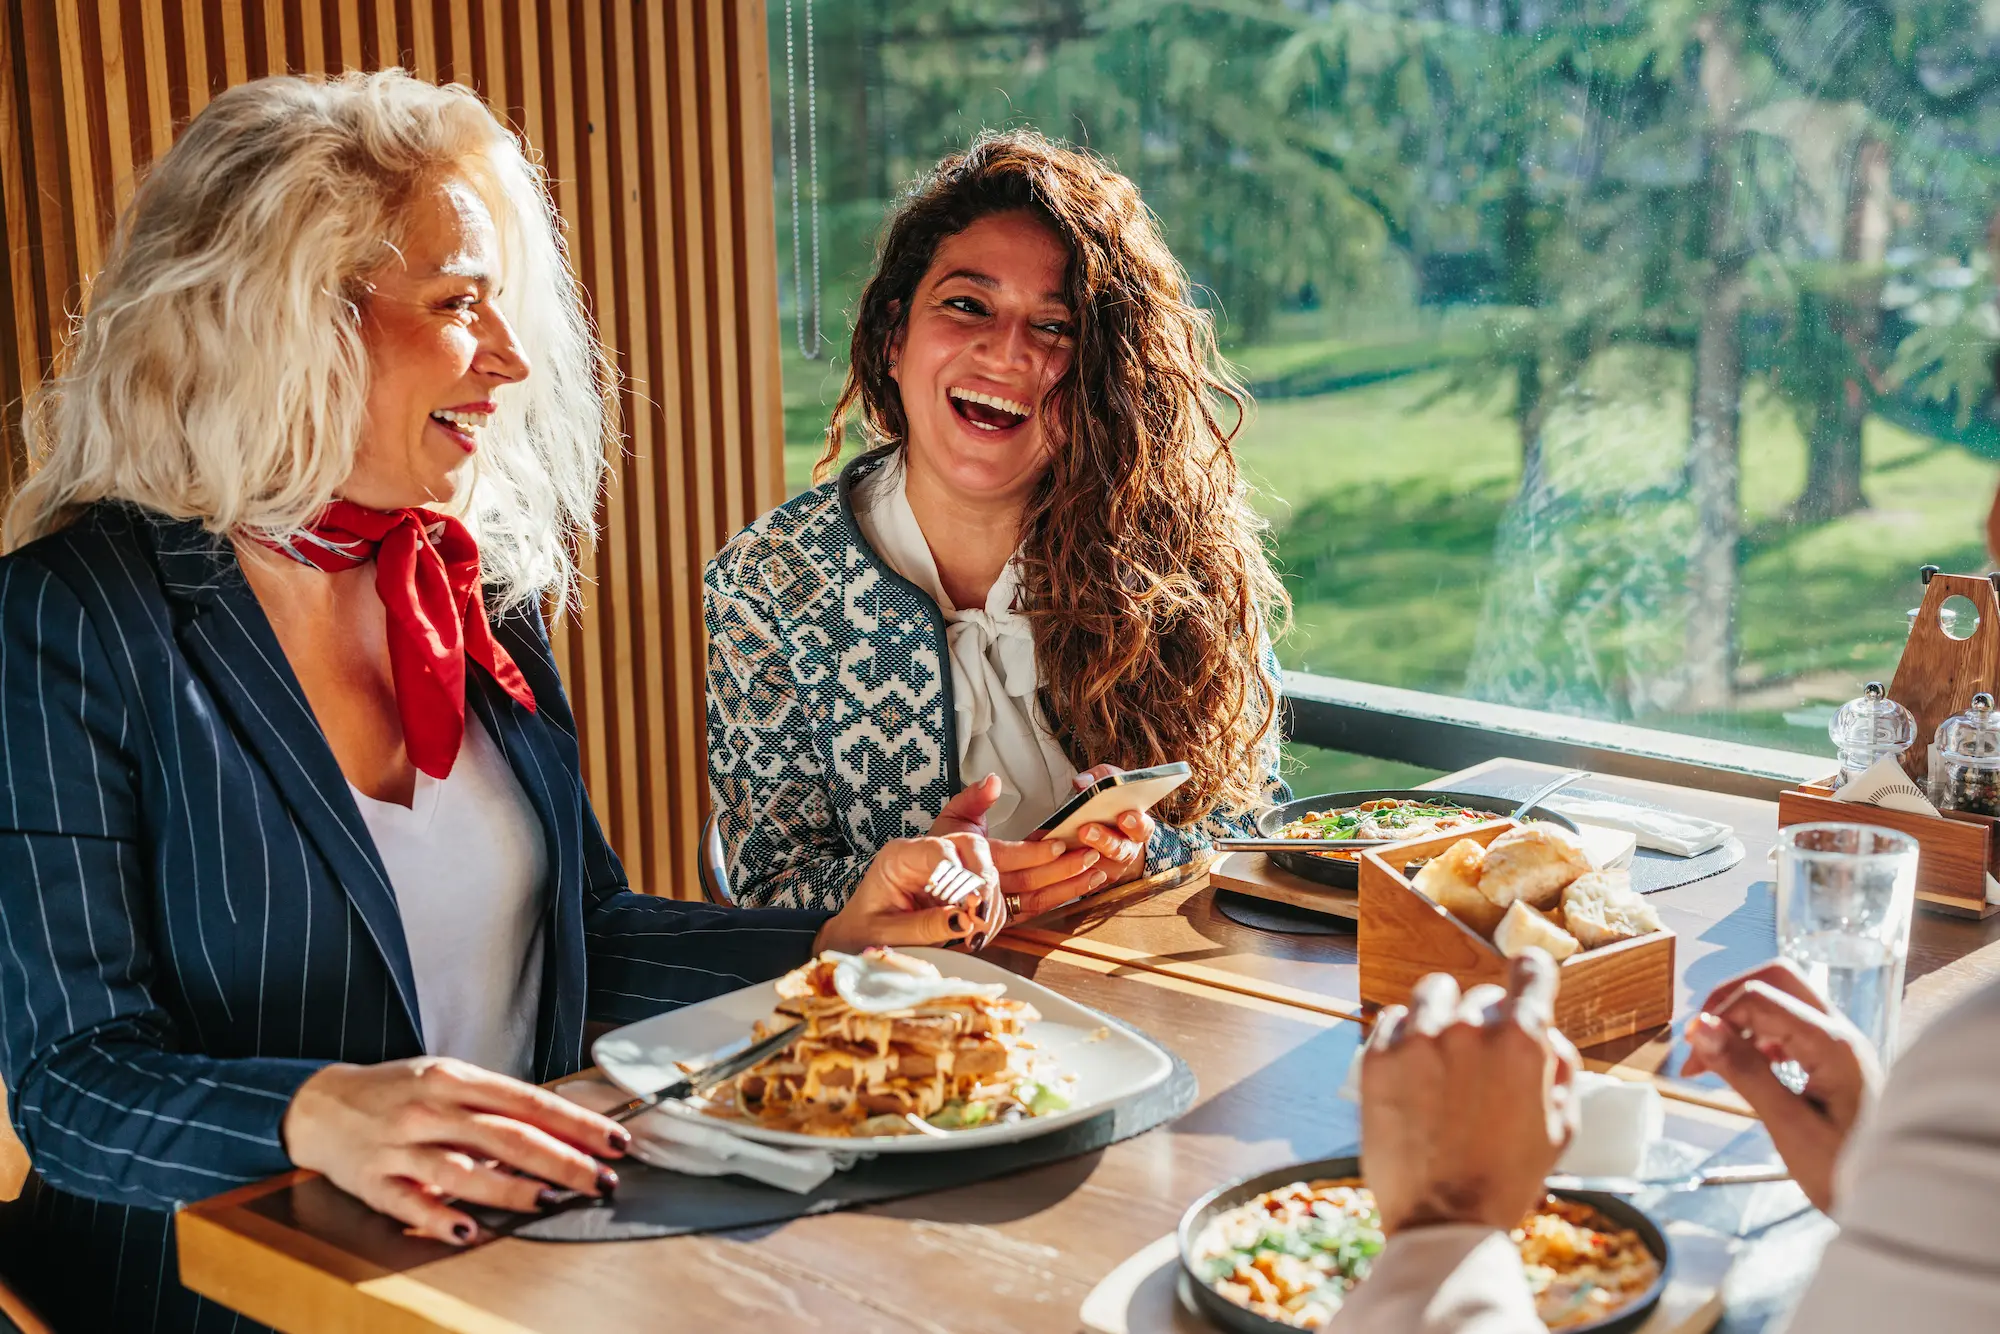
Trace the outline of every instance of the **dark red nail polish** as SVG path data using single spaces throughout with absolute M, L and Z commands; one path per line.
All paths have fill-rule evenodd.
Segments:
M 955 912 L 948 916 L 947 925 L 954 934 L 963 934 L 968 928 L 967 920 L 963 913 Z
M 475 1230 L 474 1224 L 469 1221 L 461 1221 L 453 1226 L 452 1231 L 455 1238 L 462 1243 L 469 1243 L 473 1238 Z
M 538 1191 L 536 1199 L 536 1208 L 541 1211 L 546 1211 L 555 1207 L 564 1201 L 564 1193 L 552 1187 L 543 1187 Z
M 621 1127 L 614 1126 L 609 1133 L 607 1138 L 611 1151 L 617 1155 L 624 1155 L 629 1149 L 633 1140 L 630 1133 Z
M 607 1167 L 600 1167 L 597 1174 L 596 1183 L 598 1194 L 605 1197 L 612 1195 L 617 1189 L 619 1182 L 616 1173 Z

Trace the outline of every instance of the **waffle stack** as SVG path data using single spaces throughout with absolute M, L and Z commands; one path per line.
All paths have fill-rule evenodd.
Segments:
M 1013 1102 L 1016 1088 L 1034 1072 L 1036 1052 L 1022 1032 L 1039 1014 L 1028 1002 L 973 994 L 933 996 L 889 1012 L 865 1013 L 850 1006 L 835 990 L 833 961 L 822 958 L 794 970 L 777 983 L 780 1000 L 772 1017 L 756 1024 L 757 1038 L 804 1020 L 807 1030 L 786 1052 L 746 1073 L 711 1097 L 713 1112 L 750 1118 L 770 1129 L 837 1137 L 859 1134 L 915 1133 L 906 1116 L 929 1118 L 953 1102 L 999 1107 Z M 864 1124 L 877 1117 L 898 1118 L 900 1125 Z

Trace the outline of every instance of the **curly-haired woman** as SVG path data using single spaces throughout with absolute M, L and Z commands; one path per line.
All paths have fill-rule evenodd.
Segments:
M 1221 831 L 1248 831 L 1252 806 L 1281 796 L 1275 719 L 1280 683 L 1264 619 L 1286 607 L 1230 449 L 1245 399 L 1216 356 L 1212 327 L 1132 183 L 1096 157 L 1021 131 L 986 135 L 917 184 L 892 219 L 855 321 L 850 368 L 818 470 L 821 484 L 743 530 L 707 568 L 710 775 L 733 881 L 745 903 L 832 906 L 845 900 L 873 849 L 903 834 L 976 828 L 990 831 L 1011 911 L 1022 916 L 1185 860 Z M 1073 848 L 1023 839 L 1094 774 L 1184 760 L 1193 777 L 1153 812 L 1086 827 Z M 849 413 L 858 407 L 868 448 L 831 479 Z

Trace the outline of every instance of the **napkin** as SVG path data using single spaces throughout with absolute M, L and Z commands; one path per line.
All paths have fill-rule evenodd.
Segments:
M 1620 802 L 1572 796 L 1557 796 L 1545 799 L 1540 805 L 1577 821 L 1630 832 L 1636 836 L 1639 846 L 1683 857 L 1695 857 L 1721 846 L 1734 833 L 1730 825 L 1677 812 Z
M 1664 1134 L 1664 1109 L 1659 1091 L 1652 1085 L 1581 1070 L 1574 1075 L 1572 1096 L 1579 1100 L 1578 1129 L 1558 1163 L 1557 1170 L 1581 1176 L 1636 1176 L 1641 1172 L 1650 1145 Z
M 1885 755 L 1863 772 L 1837 789 L 1834 794 L 1835 801 L 1867 804 L 1900 811 L 1939 817 L 1940 813 L 1918 785 L 1907 776 L 1897 756 Z M 1985 897 L 1988 903 L 2000 903 L 2000 881 L 1988 872 L 1985 882 Z
M 632 1156 L 651 1166 L 697 1176 L 739 1175 L 794 1193 L 805 1194 L 814 1190 L 836 1172 L 845 1170 L 867 1155 L 812 1149 L 784 1149 L 743 1138 L 719 1122 L 710 1124 L 650 1109 L 626 1124 L 633 1137 Z M 557 1093 L 592 1110 L 604 1111 L 628 1101 L 628 1094 L 600 1077 L 588 1076 L 558 1086 Z

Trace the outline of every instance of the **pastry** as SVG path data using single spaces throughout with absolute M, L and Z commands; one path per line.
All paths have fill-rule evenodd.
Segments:
M 1486 849 L 1472 839 L 1461 839 L 1418 870 L 1413 883 L 1417 889 L 1483 937 L 1490 938 L 1505 910 L 1481 893 L 1479 882 Z
M 1565 886 L 1593 869 L 1581 847 L 1567 832 L 1552 824 L 1533 823 L 1502 834 L 1487 847 L 1479 879 L 1480 892 L 1502 910 L 1519 901 L 1546 911 L 1559 905 Z
M 1504 957 L 1516 958 L 1529 947 L 1540 947 L 1559 963 L 1576 953 L 1580 947 L 1578 939 L 1527 904 L 1525 900 L 1517 900 L 1510 905 L 1492 935 L 1493 944 Z
M 1623 870 L 1591 872 L 1576 879 L 1563 890 L 1562 909 L 1566 926 L 1585 949 L 1593 949 L 1663 929 L 1662 921 L 1653 906 L 1632 889 L 1629 873 Z

